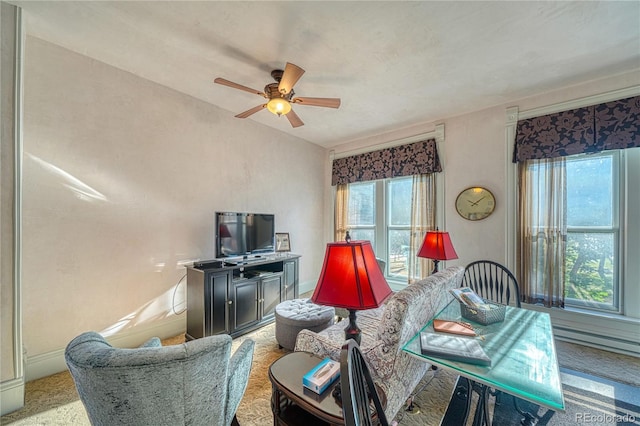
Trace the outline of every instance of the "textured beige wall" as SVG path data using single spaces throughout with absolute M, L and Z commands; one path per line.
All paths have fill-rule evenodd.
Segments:
M 300 276 L 302 282 L 316 279 L 323 257 L 323 193 L 327 154 L 322 148 L 247 120 L 234 119 L 233 114 L 42 40 L 27 37 L 25 52 L 24 189 L 24 296 L 24 338 L 28 358 L 63 348 L 74 336 L 89 329 L 110 334 L 127 332 L 135 328 L 176 318 L 172 310 L 174 288 L 185 272 L 183 263 L 198 259 L 211 259 L 214 254 L 213 220 L 215 210 L 276 213 L 276 230 L 290 233 L 294 252 L 302 254 Z M 178 289 L 175 299 L 176 310 L 184 309 L 184 282 Z
M 16 374 L 14 367 L 13 317 L 14 313 L 14 255 L 13 251 L 14 239 L 14 157 L 15 153 L 14 138 L 14 95 L 15 77 L 14 73 L 15 61 L 15 7 L 0 2 L 0 39 L 2 44 L 0 62 L 0 122 L 1 130 L 0 139 L 1 143 L 0 150 L 0 307 L 0 352 L 1 360 L 0 365 L 1 381 L 14 379 Z

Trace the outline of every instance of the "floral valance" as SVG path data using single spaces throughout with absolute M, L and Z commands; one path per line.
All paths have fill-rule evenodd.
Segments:
M 631 148 L 640 146 L 640 96 L 628 98 L 600 104 L 518 121 L 513 162 L 519 162 L 532 159 L 551 158 L 610 150 Z
M 393 147 L 334 160 L 332 168 L 332 185 L 346 184 L 365 181 L 437 172 L 442 171 L 437 151 L 435 138 L 429 140 Z

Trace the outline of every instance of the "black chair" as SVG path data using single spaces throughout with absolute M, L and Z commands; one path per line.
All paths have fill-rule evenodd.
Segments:
M 342 347 L 340 360 L 341 364 L 341 394 L 343 414 L 346 426 L 367 426 L 377 424 L 384 426 L 389 426 L 381 402 L 365 360 L 363 357 L 358 345 L 354 340 L 348 339 L 344 346 Z M 372 421 L 371 405 L 371 401 L 377 415 L 377 422 Z
M 471 263 L 466 266 L 462 282 L 462 287 L 469 287 L 476 293 L 483 298 L 501 304 L 521 307 L 520 293 L 518 283 L 514 275 L 505 267 L 498 263 L 487 260 L 480 260 Z
M 521 300 L 519 286 L 517 280 L 510 270 L 496 262 L 488 260 L 479 260 L 471 263 L 466 266 L 461 286 L 470 288 L 483 299 L 510 306 L 521 307 Z M 524 417 L 522 424 L 528 424 L 535 423 L 534 415 L 523 411 L 519 405 L 519 399 L 511 395 L 516 410 Z M 487 390 L 485 386 L 471 381 L 466 390 L 470 388 L 478 392 L 481 398 L 486 398 L 486 394 Z M 488 390 L 488 392 L 496 397 L 496 403 L 499 404 L 504 394 L 499 391 Z M 488 422 L 485 417 L 484 423 Z

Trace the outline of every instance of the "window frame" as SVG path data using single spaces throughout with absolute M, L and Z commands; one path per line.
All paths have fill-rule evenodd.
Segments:
M 354 225 L 349 221 L 347 228 L 351 231 L 356 230 L 373 230 L 375 238 L 372 245 L 376 253 L 378 253 L 378 249 L 377 247 L 378 241 L 378 237 L 376 229 L 378 225 L 377 219 L 378 215 L 378 201 L 377 203 L 378 193 L 376 181 L 366 181 L 362 182 L 358 182 L 347 184 L 349 187 L 349 198 L 348 203 L 350 215 L 352 210 L 351 207 L 351 197 L 352 193 L 351 188 L 352 185 L 368 185 L 373 184 L 373 192 L 374 197 L 373 204 L 374 213 L 373 218 L 373 223 L 364 225 Z M 356 234 L 355 236 L 353 232 L 349 232 L 352 239 L 358 239 Z
M 621 273 L 623 266 L 622 260 L 623 254 L 621 225 L 624 221 L 623 213 L 625 209 L 621 208 L 621 198 L 620 194 L 625 192 L 624 181 L 621 177 L 625 173 L 624 150 L 608 151 L 592 154 L 583 154 L 566 157 L 567 162 L 584 158 L 611 157 L 612 169 L 611 173 L 612 185 L 612 221 L 610 226 L 571 226 L 567 223 L 567 237 L 571 234 L 613 234 L 613 247 L 615 263 L 613 282 L 612 286 L 614 293 L 611 305 L 578 299 L 565 297 L 565 307 L 571 307 L 580 309 L 615 313 L 622 314 L 621 298 L 622 286 Z
M 411 222 L 407 225 L 395 225 L 391 224 L 391 198 L 390 194 L 391 190 L 391 185 L 393 181 L 406 180 L 413 181 L 413 177 L 409 176 L 393 178 L 383 180 L 384 188 L 383 202 L 385 210 L 384 214 L 384 218 L 381 218 L 382 226 L 380 229 L 384 229 L 384 236 L 385 246 L 384 251 L 387 264 L 385 272 L 385 277 L 389 280 L 406 283 L 408 279 L 408 259 L 404 262 L 407 266 L 407 275 L 396 274 L 392 275 L 390 270 L 391 262 L 391 250 L 390 231 L 400 231 L 405 230 L 409 232 L 409 238 L 411 231 Z M 413 208 L 410 204 L 409 209 Z M 413 182 L 411 185 L 413 190 Z
M 355 225 L 349 222 L 348 227 L 350 231 L 355 230 L 368 230 L 373 229 L 375 237 L 372 243 L 376 256 L 386 261 L 384 274 L 387 281 L 396 285 L 406 285 L 408 280 L 408 269 L 405 275 L 397 274 L 392 274 L 390 269 L 391 265 L 390 232 L 406 230 L 410 235 L 411 229 L 411 224 L 403 225 L 395 225 L 391 224 L 391 197 L 390 193 L 392 183 L 400 180 L 410 181 L 413 186 L 413 177 L 409 176 L 390 178 L 364 182 L 351 183 L 347 185 L 373 184 L 374 190 L 374 225 Z M 358 239 L 352 231 L 350 233 L 353 239 Z M 353 192 L 349 190 L 349 198 Z M 351 208 L 351 203 L 349 199 L 349 205 Z M 407 207 L 411 210 L 411 205 Z

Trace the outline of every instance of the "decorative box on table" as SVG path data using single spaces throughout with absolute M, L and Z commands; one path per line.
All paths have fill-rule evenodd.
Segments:
M 320 394 L 330 386 L 340 375 L 340 363 L 329 358 L 325 358 L 309 372 L 303 376 L 303 386 L 318 394 Z
M 485 300 L 485 304 L 481 305 L 482 307 L 475 308 L 460 302 L 460 308 L 462 317 L 476 322 L 485 325 L 503 321 L 505 316 L 506 309 L 505 305 L 498 304 Z

